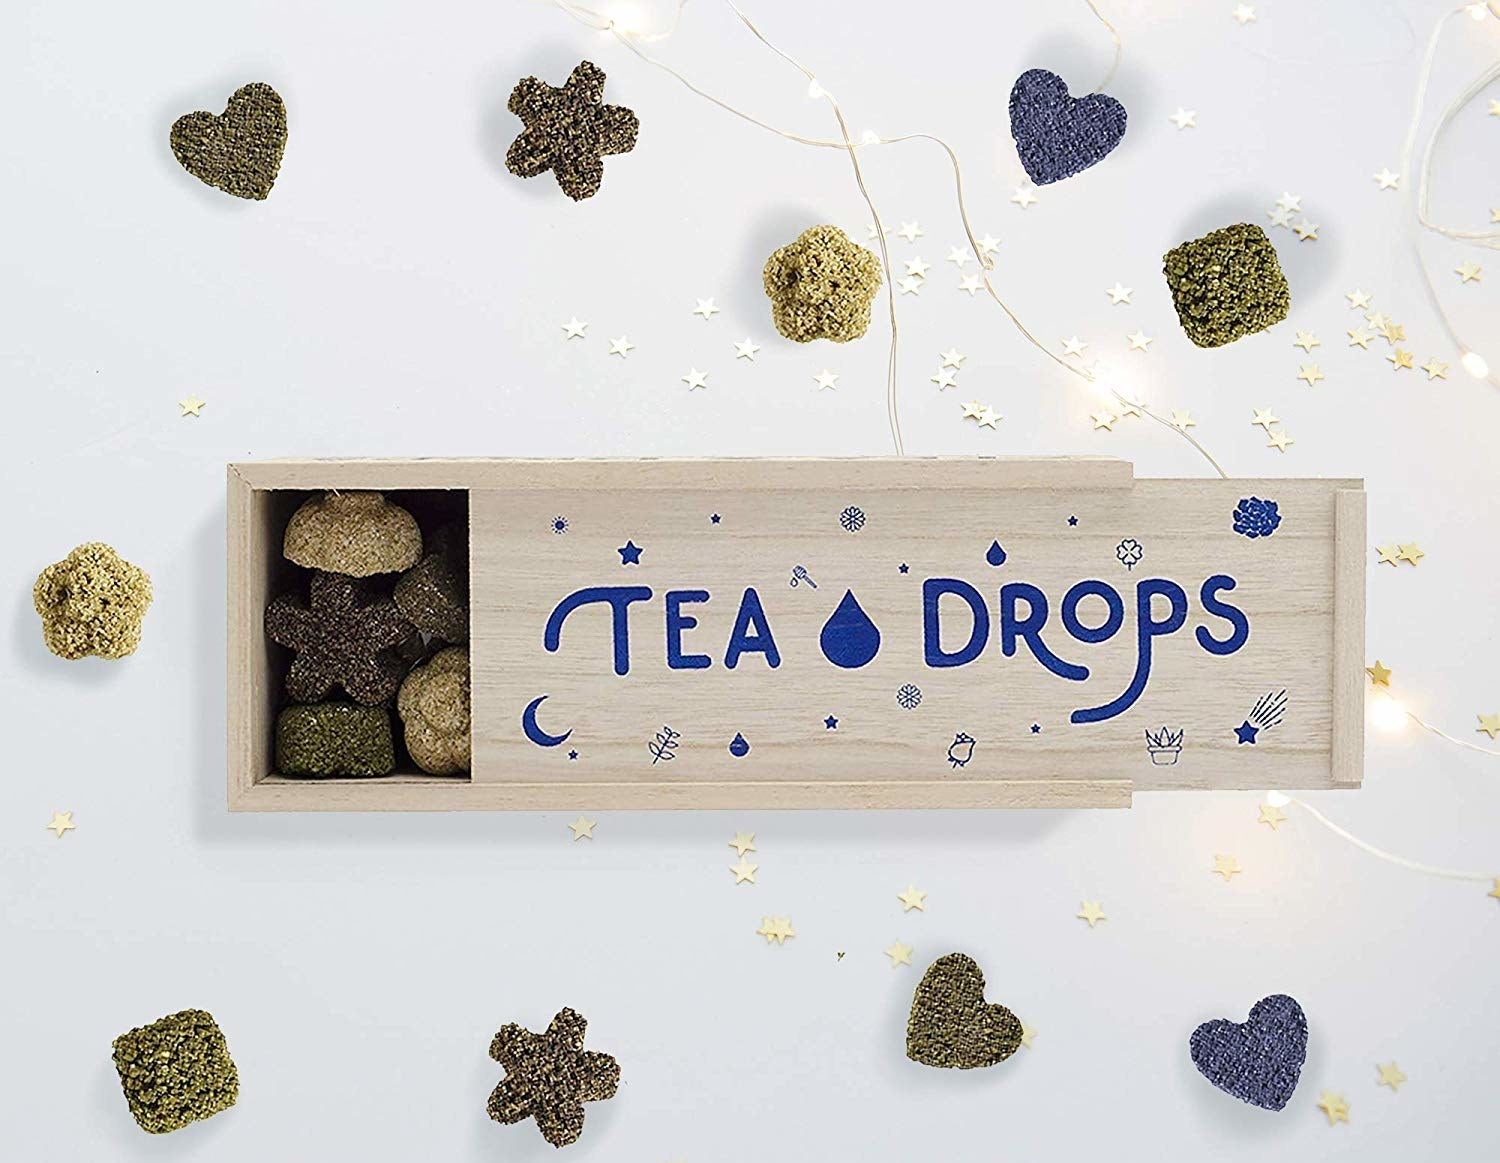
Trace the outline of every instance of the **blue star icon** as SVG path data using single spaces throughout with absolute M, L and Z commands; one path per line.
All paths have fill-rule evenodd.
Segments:
M 632 540 L 628 540 L 626 545 L 617 549 L 621 557 L 621 565 L 640 565 L 640 556 L 643 551 L 642 547 L 636 546 Z
M 1070 515 L 1068 519 L 1068 523 L 1070 527 L 1078 525 L 1078 518 L 1074 515 Z
M 1032 734 L 1040 734 L 1042 729 L 1039 723 L 1033 723 L 1030 728 Z
M 1237 744 L 1255 744 L 1258 728 L 1251 725 L 1246 719 L 1240 727 L 1233 728 L 1237 738 Z
M 722 517 L 717 513 L 713 513 L 710 518 L 711 523 L 716 525 L 720 523 Z
M 903 561 L 898 568 L 899 572 L 906 575 L 909 571 L 909 565 Z
M 838 721 L 832 714 L 824 719 L 825 729 L 829 730 L 833 730 L 837 729 Z
M 568 757 L 570 761 L 577 760 L 579 753 L 575 750 L 569 750 Z

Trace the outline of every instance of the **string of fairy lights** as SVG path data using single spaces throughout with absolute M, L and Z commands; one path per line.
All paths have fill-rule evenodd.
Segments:
M 812 137 L 778 127 L 706 90 L 644 47 L 670 38 L 679 26 L 687 0 L 675 0 L 667 23 L 657 31 L 644 30 L 626 9 L 604 12 L 573 0 L 550 0 L 555 6 L 583 25 L 608 34 L 644 62 L 666 73 L 694 94 L 739 119 L 801 146 L 842 150 L 849 157 L 855 182 L 873 221 L 873 236 L 879 244 L 890 328 L 886 400 L 889 425 L 896 455 L 905 455 L 898 404 L 897 373 L 899 333 L 892 266 L 884 225 L 864 176 L 859 154 L 861 148 L 919 141 L 934 143 L 944 152 L 952 172 L 957 215 L 978 265 L 984 289 L 1016 330 L 1036 350 L 1105 397 L 1147 416 L 1189 443 L 1222 479 L 1230 475 L 1191 432 L 1100 378 L 1095 369 L 1069 363 L 1040 341 L 990 281 L 995 262 L 977 240 L 967 212 L 962 165 L 956 152 L 941 136 L 923 132 L 887 137 L 866 129 L 856 143 L 840 103 L 818 80 L 816 73 L 771 41 L 733 0 L 722 0 L 739 22 L 767 49 L 804 76 L 809 98 L 827 101 L 840 131 L 837 139 Z M 1449 239 L 1500 249 L 1500 232 L 1463 230 L 1434 223 L 1429 213 L 1435 147 L 1451 121 L 1500 75 L 1500 63 L 1495 63 L 1461 91 L 1441 113 L 1422 150 L 1412 221 L 1426 230 Z M 1387 851 L 1350 832 L 1301 799 L 1274 790 L 1266 793 L 1266 803 L 1274 808 L 1292 804 L 1340 838 L 1372 856 L 1402 868 L 1433 877 L 1495 884 L 1492 894 L 1500 898 L 1500 875 L 1433 866 Z M 1428 39 L 1416 88 L 1411 120 L 1402 153 L 1401 174 L 1410 173 L 1438 46 L 1449 23 L 1462 16 L 1477 23 L 1500 18 L 1500 0 L 1464 4 L 1440 17 Z M 1410 241 L 1433 310 L 1461 354 L 1460 365 L 1473 377 L 1500 387 L 1482 353 L 1462 339 L 1435 289 L 1415 230 Z M 1387 688 L 1377 687 L 1371 713 L 1377 725 L 1388 728 L 1408 721 L 1452 745 L 1500 758 L 1500 752 L 1453 737 L 1398 702 Z M 1114 78 L 1123 57 L 1123 41 L 1094 0 L 1083 0 L 1114 42 L 1113 62 L 1097 88 L 1102 89 Z

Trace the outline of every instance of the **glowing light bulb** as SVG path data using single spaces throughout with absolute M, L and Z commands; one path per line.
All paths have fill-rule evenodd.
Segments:
M 810 99 L 820 99 L 826 95 L 825 91 L 815 78 L 809 84 L 807 92 Z
M 1376 698 L 1371 707 L 1371 718 L 1377 728 L 1387 732 L 1400 731 L 1407 723 L 1407 713 L 1400 703 L 1390 696 Z
M 1291 802 L 1290 797 L 1279 791 L 1274 790 L 1270 790 L 1266 792 L 1264 803 L 1270 806 L 1279 808 L 1287 806 Z
M 881 139 L 879 135 L 873 130 L 866 129 L 861 136 L 861 142 L 866 145 L 875 145 L 880 143 Z
M 1485 20 L 1488 14 L 1488 9 L 1484 3 L 1474 3 L 1469 5 L 1468 12 L 1471 18 L 1477 22 Z
M 1464 369 L 1472 376 L 1478 379 L 1485 379 L 1489 373 L 1489 367 L 1484 358 L 1474 351 L 1466 351 L 1460 361 Z

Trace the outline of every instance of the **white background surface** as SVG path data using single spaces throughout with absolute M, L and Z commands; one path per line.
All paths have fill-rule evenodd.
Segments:
M 601 815 L 594 842 L 570 843 L 564 815 L 228 817 L 223 806 L 223 462 L 279 455 L 887 454 L 884 324 L 852 347 L 794 347 L 775 336 L 758 278 L 766 254 L 814 221 L 837 221 L 862 241 L 867 217 L 840 154 L 800 148 L 738 122 L 542 3 L 14 3 L 0 37 L 5 254 L 0 296 L 5 627 L 0 795 L 0 1155 L 43 1160 L 544 1159 L 553 1153 L 533 1129 L 488 1122 L 489 1036 L 509 1019 L 539 1028 L 564 1004 L 590 1018 L 590 1043 L 623 1062 L 621 1097 L 591 1110 L 574 1158 L 618 1160 L 1493 1159 L 1500 906 L 1477 884 L 1424 879 L 1368 858 L 1297 813 L 1277 834 L 1257 824 L 1255 795 L 1155 795 L 1117 813 Z M 1022 68 L 1046 64 L 1086 90 L 1107 68 L 1109 43 L 1082 3 L 760 3 L 751 12 L 839 96 L 858 130 L 942 132 L 965 157 L 976 229 L 1002 238 L 997 282 L 1047 343 L 1075 333 L 1125 369 L 1155 406 L 1186 409 L 1231 474 L 1365 475 L 1373 542 L 1420 541 L 1422 566 L 1370 569 L 1369 641 L 1412 707 L 1465 738 L 1499 702 L 1494 608 L 1497 399 L 1467 376 L 1414 280 L 1401 195 L 1378 192 L 1370 174 L 1396 165 L 1422 40 L 1442 4 L 1268 0 L 1242 29 L 1225 1 L 1107 3 L 1127 45 L 1115 92 L 1132 118 L 1118 153 L 1024 211 L 1007 201 L 1021 175 L 1005 125 L 1006 94 Z M 901 413 L 910 454 L 1120 454 L 1147 476 L 1205 472 L 1185 442 L 1142 420 L 1093 433 L 1080 386 L 1020 341 L 992 303 L 961 295 L 945 253 L 962 239 L 941 154 L 919 143 L 870 154 L 868 178 L 885 219 L 921 221 L 928 287 L 902 299 Z M 1422 860 L 1481 871 L 1499 866 L 1500 764 L 1413 733 L 1371 736 L 1366 788 L 1315 802 L 1372 841 Z M 1283 190 L 1300 194 L 1320 241 L 1273 232 L 1293 285 L 1293 316 L 1271 333 L 1205 353 L 1178 330 L 1158 268 L 1171 245 L 1233 220 L 1260 221 Z M 609 72 L 607 97 L 640 113 L 640 147 L 607 163 L 603 193 L 582 205 L 504 172 L 510 86 L 533 71 L 555 83 L 586 53 Z M 132 1125 L 108 1056 L 115 1034 L 188 1005 L 211 1009 L 225 1029 L 244 1081 L 234 1111 L 164 1139 Z M 41 567 L 88 539 L 108 540 L 155 578 L 143 648 L 128 661 L 65 663 L 44 652 L 29 589 Z M 991 992 L 1039 1030 L 1036 1045 L 991 1071 L 950 1076 L 903 1058 L 904 1018 L 921 965 L 955 948 L 981 959 Z M 1195 1075 L 1185 1049 L 1191 1028 L 1281 990 L 1302 1000 L 1313 1032 L 1302 1088 L 1280 1116 L 1235 1103 Z M 188 178 L 166 148 L 170 122 L 254 79 L 273 83 L 289 105 L 290 146 L 269 202 L 239 203 Z M 726 97 L 807 134 L 832 131 L 827 107 L 707 0 L 659 51 Z M 1478 103 L 1440 154 L 1437 218 L 1480 228 L 1500 198 L 1500 124 Z M 1355 285 L 1405 326 L 1419 364 L 1434 354 L 1455 368 L 1434 384 L 1344 344 Z M 1495 342 L 1497 268 L 1465 287 L 1450 270 L 1481 251 L 1432 245 L 1440 291 L 1467 334 Z M 1441 102 L 1500 51 L 1500 22 L 1461 23 L 1438 58 Z M 728 837 L 756 831 L 759 884 L 733 887 Z M 1296 327 L 1317 331 L 1324 384 L 1297 382 Z M 1296 442 L 1283 457 L 1248 422 L 1252 407 L 1272 407 Z M 977 396 L 1006 415 L 997 433 L 961 422 L 958 401 Z M 969 354 L 955 392 L 926 382 L 947 346 Z M 1348 1096 L 1353 1123 L 1330 1129 L 1314 1104 L 1324 1086 Z M 768 949 L 754 931 L 765 913 L 791 915 L 798 938 Z M 1398 1095 L 1376 1086 L 1376 1062 L 1396 1059 L 1412 1080 Z M 892 970 L 880 951 L 897 937 L 916 946 L 917 969 Z M 1246 872 L 1228 885 L 1208 872 L 1215 852 L 1234 852 Z M 903 915 L 894 895 L 912 881 L 929 893 L 927 912 Z M 1073 917 L 1081 897 L 1101 899 L 1110 918 L 1093 931 Z M 78 828 L 59 842 L 41 827 L 54 809 L 74 810 Z M 175 400 L 195 392 L 209 402 L 200 419 L 178 419 Z M 1111 307 L 1103 290 L 1118 280 L 1137 289 L 1133 306 Z M 564 343 L 560 325 L 573 313 L 590 322 L 587 340 Z M 746 333 L 765 346 L 753 366 L 732 356 Z M 1126 332 L 1155 336 L 1149 355 L 1125 354 Z M 605 356 L 608 336 L 639 344 L 627 361 Z M 678 379 L 695 364 L 710 388 L 690 395 Z M 1181 103 L 1200 126 L 1180 133 L 1166 118 Z M 689 310 L 711 295 L 724 311 L 706 324 Z

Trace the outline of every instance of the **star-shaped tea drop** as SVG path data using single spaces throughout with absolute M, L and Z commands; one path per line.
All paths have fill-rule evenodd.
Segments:
M 486 1109 L 491 1118 L 507 1126 L 534 1117 L 544 1139 L 556 1148 L 576 1142 L 583 1130 L 585 1102 L 609 1100 L 615 1096 L 620 1080 L 620 1066 L 611 1055 L 583 1049 L 587 1020 L 568 1007 L 557 1013 L 545 1034 L 535 1034 L 514 1023 L 506 1025 L 494 1036 L 488 1053 L 506 1069 L 506 1075 L 490 1095 Z
M 629 108 L 602 104 L 606 74 L 597 65 L 585 60 L 578 64 L 562 87 L 551 86 L 534 76 L 524 78 L 514 87 L 507 106 L 527 127 L 508 147 L 506 167 L 518 176 L 530 178 L 551 170 L 563 192 L 576 201 L 593 196 L 602 184 L 604 156 L 629 152 L 635 145 L 640 122 Z

